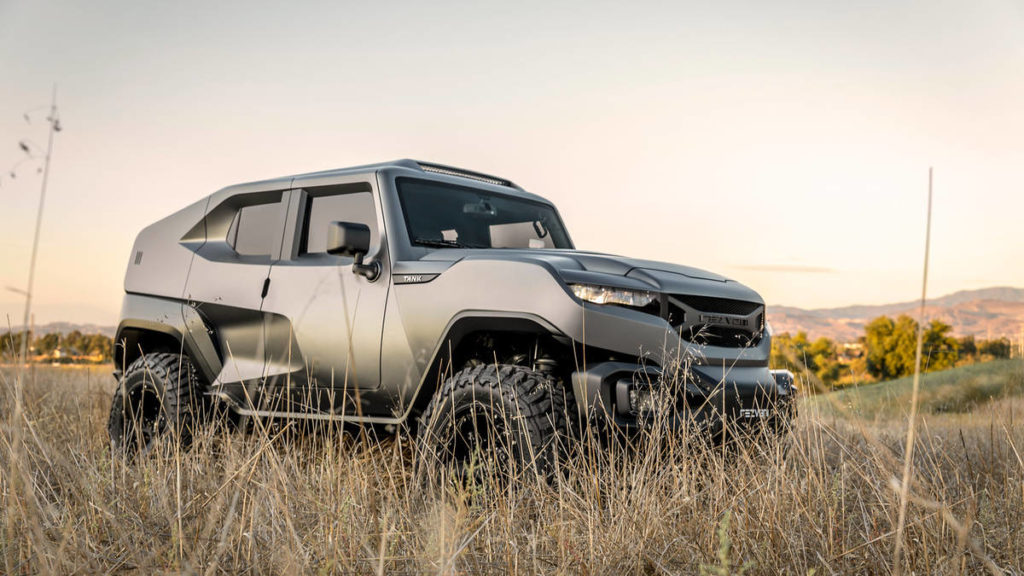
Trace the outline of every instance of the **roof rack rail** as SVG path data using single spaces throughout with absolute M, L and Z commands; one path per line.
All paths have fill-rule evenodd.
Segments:
M 522 189 L 509 180 L 502 178 L 486 174 L 463 169 L 439 164 L 415 161 L 423 171 L 466 178 L 483 182 L 490 184 L 508 187 L 518 189 Z

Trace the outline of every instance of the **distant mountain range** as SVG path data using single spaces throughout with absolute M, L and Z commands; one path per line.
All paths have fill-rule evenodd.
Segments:
M 59 333 L 66 334 L 77 330 L 83 334 L 102 334 L 111 338 L 115 336 L 116 326 L 103 326 L 95 324 L 79 324 L 64 322 L 54 322 L 40 325 L 34 327 L 34 334 L 37 336 L 53 333 Z M 21 325 L 14 327 L 14 332 L 21 329 Z M 5 327 L 0 333 L 8 332 Z
M 927 320 L 939 319 L 953 326 L 953 334 L 957 336 L 972 336 L 985 339 L 1006 337 L 1017 340 L 1024 325 L 1024 288 L 995 287 L 985 289 L 960 291 L 946 296 L 928 300 L 925 312 Z M 776 333 L 806 331 L 811 338 L 826 337 L 841 342 L 852 342 L 863 335 L 865 325 L 876 317 L 885 315 L 895 317 L 901 314 L 916 315 L 920 302 L 911 301 L 899 303 L 869 306 L 852 306 L 809 310 L 793 307 L 769 305 L 767 311 L 769 320 Z

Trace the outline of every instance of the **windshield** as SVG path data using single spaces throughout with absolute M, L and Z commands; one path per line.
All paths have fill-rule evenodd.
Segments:
M 397 184 L 399 197 L 411 241 L 415 245 L 435 247 L 470 248 L 572 248 L 568 237 L 553 207 L 547 204 L 481 190 L 428 181 L 399 178 Z

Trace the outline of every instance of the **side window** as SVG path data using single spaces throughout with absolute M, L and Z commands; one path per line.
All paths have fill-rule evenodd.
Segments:
M 274 203 L 246 206 L 238 210 L 227 233 L 227 242 L 239 255 L 248 256 L 268 256 L 272 254 L 275 241 L 281 234 L 279 217 L 281 206 L 280 201 Z
M 371 246 L 377 242 L 378 234 L 373 198 L 370 192 L 353 192 L 342 194 L 311 196 L 307 199 L 307 211 L 300 249 L 300 254 L 311 254 L 324 253 L 326 249 L 327 232 L 330 223 L 336 221 L 366 224 L 371 230 Z

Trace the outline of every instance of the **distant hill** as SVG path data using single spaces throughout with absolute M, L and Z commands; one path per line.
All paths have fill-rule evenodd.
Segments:
M 972 335 L 978 338 L 990 338 L 1007 337 L 1015 340 L 1020 337 L 1020 331 L 1024 324 L 1024 288 L 996 287 L 976 290 L 965 290 L 927 301 L 926 316 L 928 320 L 939 319 L 952 325 L 954 334 L 958 336 Z M 827 337 L 840 342 L 851 342 L 862 336 L 865 324 L 876 317 L 884 315 L 894 317 L 905 313 L 915 315 L 920 302 L 909 301 L 898 303 L 869 306 L 860 305 L 835 308 L 807 310 L 795 307 L 777 306 L 768 306 L 768 318 L 776 332 L 787 332 L 794 333 L 803 330 L 812 338 Z
M 40 336 L 52 333 L 61 333 L 66 334 L 77 330 L 83 334 L 94 334 L 98 333 L 113 338 L 116 330 L 116 326 L 104 326 L 93 324 L 79 324 L 64 322 L 55 322 L 39 325 L 34 327 L 34 332 L 36 336 Z M 15 333 L 22 328 L 18 326 L 14 328 Z M 8 331 L 5 327 L 0 333 Z

